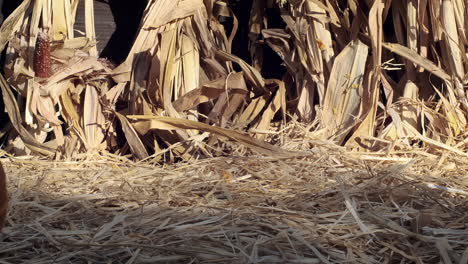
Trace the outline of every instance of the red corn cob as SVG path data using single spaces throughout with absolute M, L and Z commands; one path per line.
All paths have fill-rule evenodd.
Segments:
M 34 53 L 33 62 L 33 67 L 36 77 L 42 78 L 46 78 L 50 77 L 51 73 L 51 65 L 50 48 L 50 44 L 49 37 L 44 32 L 39 32 L 36 42 Z

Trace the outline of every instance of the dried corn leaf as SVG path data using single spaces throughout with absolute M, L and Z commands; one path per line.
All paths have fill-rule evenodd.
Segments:
M 105 118 L 103 114 L 101 105 L 99 101 L 99 96 L 97 91 L 95 87 L 88 85 L 87 84 L 86 88 L 83 106 L 83 121 L 84 133 L 86 140 L 85 145 L 88 151 L 96 151 L 105 149 L 105 143 L 104 141 L 105 135 L 104 133 L 106 124 L 105 123 Z
M 286 89 L 284 83 L 280 81 L 274 80 L 266 82 L 269 84 L 273 84 L 279 86 L 273 99 L 263 112 L 261 118 L 257 123 L 255 127 L 256 130 L 268 130 L 275 114 L 282 108 L 283 114 L 283 118 L 285 118 L 286 104 Z M 259 139 L 265 139 L 266 135 L 258 134 L 256 137 Z
M 130 123 L 126 117 L 116 112 L 114 112 L 115 114 L 118 118 L 119 119 L 122 126 L 122 130 L 124 131 L 125 137 L 130 148 L 132 153 L 134 154 L 136 158 L 140 159 L 144 159 L 148 157 L 149 156 L 145 148 L 144 144 L 143 144 L 135 130 Z
M 164 32 L 163 31 L 161 38 L 161 54 L 163 54 L 161 61 L 161 70 L 159 83 L 161 84 L 161 88 L 163 95 L 163 105 L 164 109 L 170 117 L 180 117 L 179 113 L 175 110 L 172 104 L 172 97 L 174 88 L 175 76 L 175 72 L 177 69 L 177 65 L 175 60 L 176 56 L 176 38 L 177 32 L 175 28 Z M 170 25 L 170 27 L 174 27 L 176 25 Z
M 419 55 L 417 52 L 413 51 L 406 47 L 399 44 L 393 43 L 385 43 L 381 44 L 387 49 L 399 55 L 423 68 L 442 79 L 446 81 L 450 81 L 450 76 L 441 68 L 436 65 L 430 60 Z
M 184 34 L 181 41 L 182 42 L 182 46 L 180 50 L 181 54 L 182 65 L 183 69 L 181 77 L 183 82 L 183 90 L 179 92 L 181 95 L 191 91 L 199 87 L 199 77 L 200 67 L 199 54 L 194 43 L 191 38 L 190 38 Z
M 227 61 L 231 61 L 237 63 L 241 68 L 244 75 L 245 79 L 251 82 L 254 86 L 254 92 L 261 94 L 265 93 L 265 83 L 259 71 L 254 68 L 246 63 L 245 61 L 233 55 L 221 50 L 215 50 L 215 53 L 217 57 L 223 60 Z
M 36 1 L 40 4 L 42 4 L 41 21 L 42 27 L 45 29 L 51 29 L 52 27 L 52 17 L 51 2 L 53 1 L 47 0 L 38 0 L 40 1 Z
M 257 97 L 259 98 L 252 99 L 250 103 L 242 113 L 236 122 L 238 127 L 245 127 L 254 121 L 261 113 L 265 106 L 267 102 L 268 98 L 262 97 Z
M 442 26 L 444 30 L 445 42 L 447 50 L 447 54 L 451 54 L 447 58 L 449 62 L 450 69 L 452 74 L 454 74 L 457 78 L 462 79 L 465 74 L 464 66 L 462 56 L 465 52 L 463 41 L 460 41 L 459 36 L 456 20 L 455 9 L 454 11 L 453 1 L 443 0 L 442 3 Z
M 50 123 L 53 125 L 60 125 L 62 122 L 59 120 L 55 110 L 55 103 L 53 102 L 51 97 L 47 96 L 41 96 L 39 90 L 40 89 L 33 89 L 30 102 L 29 108 L 36 118 L 45 123 Z M 38 88 L 37 86 L 33 88 Z
M 428 144 L 439 148 L 444 149 L 462 156 L 467 157 L 468 157 L 468 153 L 464 151 L 460 150 L 455 147 L 452 147 L 445 144 L 429 138 L 422 135 L 415 129 L 410 125 L 405 122 L 403 122 L 403 124 L 404 128 L 408 130 L 411 133 L 415 135 L 415 137 Z
M 419 89 L 414 82 L 409 80 L 405 83 L 403 94 L 401 99 L 406 103 L 402 104 L 400 112 L 402 117 L 402 121 L 403 121 L 412 126 L 416 129 L 418 128 L 418 110 L 415 103 L 411 102 L 416 102 L 419 93 Z
M 155 6 L 155 8 L 161 8 L 160 10 L 161 14 L 154 20 L 149 22 L 152 24 L 145 25 L 150 28 L 157 28 L 168 24 L 174 21 L 182 19 L 191 16 L 195 15 L 199 11 L 204 9 L 204 5 L 202 0 L 188 0 L 180 1 L 182 0 L 170 1 L 165 0 L 160 2 L 159 6 Z M 169 12 L 163 12 L 167 10 Z
M 18 31 L 24 18 L 26 11 L 29 7 L 31 0 L 24 0 L 13 12 L 12 14 L 5 19 L 1 25 L 0 30 L 0 50 L 4 50 L 5 47 L 8 42 L 11 41 L 14 36 L 13 33 Z
M 384 4 L 382 0 L 377 0 L 373 4 L 369 14 L 369 32 L 371 40 L 371 45 L 373 53 L 372 60 L 372 64 L 373 70 L 370 71 L 368 79 L 365 83 L 366 86 L 363 93 L 360 115 L 360 120 L 363 120 L 346 144 L 348 146 L 356 147 L 360 150 L 364 149 L 368 150 L 372 149 L 370 145 L 365 145 L 363 141 L 365 139 L 374 136 L 376 124 L 377 107 L 379 94 L 379 87 L 381 80 L 381 73 L 380 69 L 382 52 L 383 26 L 383 17 Z M 360 142 L 357 141 L 358 137 Z
M 332 38 L 325 11 L 329 9 L 322 4 L 318 4 L 318 1 L 306 1 L 307 10 L 312 18 L 310 23 L 313 25 L 313 30 L 316 39 L 310 39 L 309 48 L 314 47 L 314 52 L 317 52 L 317 56 L 319 52 L 321 56 L 316 57 L 323 58 L 324 63 L 328 71 L 331 71 L 332 63 L 334 58 L 334 54 Z M 323 66 L 320 65 L 320 70 L 324 72 Z
M 337 55 L 330 77 L 326 92 L 322 117 L 322 127 L 327 128 L 327 136 L 334 136 L 337 142 L 341 143 L 345 137 L 347 132 L 359 121 L 356 119 L 359 109 L 363 92 L 362 84 L 364 76 L 364 72 L 368 49 L 366 45 L 359 41 L 354 41 L 347 46 L 341 53 Z
M 22 119 L 18 105 L 12 92 L 10 87 L 4 78 L 2 74 L 0 74 L 0 86 L 2 91 L 3 101 L 5 105 L 5 109 L 8 115 L 13 126 L 18 133 L 27 148 L 36 153 L 49 156 L 53 155 L 56 150 L 38 142 L 28 130 L 24 127 L 22 123 Z
M 69 125 L 72 131 L 73 131 L 79 136 L 81 140 L 85 143 L 85 134 L 80 122 L 81 118 L 76 110 L 71 98 L 69 94 L 64 92 L 61 96 L 61 104 L 63 108 L 62 112 L 61 112 L 66 121 Z
M 406 8 L 406 46 L 413 52 L 417 53 L 418 49 L 418 36 L 417 32 L 419 31 L 419 25 L 417 8 L 419 0 L 409 0 L 405 2 Z M 406 63 L 406 74 L 408 80 L 412 81 L 416 78 L 415 65 L 412 64 L 412 62 L 407 60 Z M 407 88 L 412 90 L 412 85 Z M 406 86 L 404 90 L 407 90 Z M 411 92 L 406 92 L 409 93 Z
M 254 0 L 250 11 L 249 28 L 249 42 L 250 57 L 252 61 L 252 66 L 258 70 L 262 69 L 263 59 L 263 51 L 262 47 L 259 43 L 262 31 L 265 27 L 265 20 L 266 22 L 265 14 L 266 10 L 265 6 L 267 1 L 259 0 Z
M 130 74 L 136 54 L 142 53 L 151 50 L 153 50 L 156 45 L 157 41 L 155 37 L 158 30 L 164 30 L 164 26 L 181 19 L 198 14 L 202 16 L 207 14 L 200 14 L 200 10 L 204 8 L 202 0 L 177 1 L 169 0 L 162 0 L 150 5 L 148 5 L 143 16 L 139 32 L 126 60 L 113 71 L 117 74 L 113 78 L 118 82 L 125 82 L 130 80 Z
M 85 31 L 86 37 L 92 41 L 96 40 L 95 26 L 94 11 L 94 5 L 93 0 L 84 0 L 85 6 Z M 92 56 L 97 57 L 98 53 L 96 44 L 90 48 L 89 53 Z
M 43 94 L 49 94 L 51 89 L 59 82 L 68 78 L 73 75 L 86 74 L 92 72 L 97 72 L 102 71 L 109 72 L 111 71 L 107 68 L 100 62 L 96 58 L 92 57 L 74 57 L 68 64 L 63 66 L 62 68 L 49 78 L 47 80 L 43 85 L 41 89 Z
M 66 0 L 64 1 L 52 1 L 52 21 L 53 19 L 52 28 L 52 32 L 53 40 L 61 40 L 66 38 L 68 34 L 69 30 L 68 31 L 69 24 L 66 19 L 66 14 L 65 3 L 70 1 Z
M 461 135 L 459 134 L 466 130 L 466 121 L 465 123 L 461 122 L 461 121 L 455 107 L 451 104 L 450 103 L 437 88 L 433 87 L 436 92 L 440 96 L 442 105 L 443 105 L 444 115 L 447 119 L 449 126 L 452 130 L 455 136 L 456 135 Z
M 265 142 L 254 139 L 249 136 L 236 131 L 221 128 L 190 120 L 166 117 L 135 115 L 130 115 L 126 118 L 133 120 L 132 123 L 135 128 L 140 134 L 144 134 L 151 130 L 157 129 L 158 130 L 195 129 L 217 134 L 217 135 L 231 139 L 252 149 L 266 155 L 278 157 L 292 157 L 298 154 L 297 153 L 289 152 L 278 147 L 269 144 Z
M 175 109 L 179 112 L 185 111 L 191 109 L 196 106 L 202 103 L 218 98 L 221 94 L 226 93 L 230 94 L 235 93 L 246 95 L 248 91 L 247 90 L 245 82 L 242 73 L 234 73 L 234 74 L 224 77 L 218 79 L 211 82 L 205 84 L 200 88 L 195 89 L 185 94 L 172 103 Z

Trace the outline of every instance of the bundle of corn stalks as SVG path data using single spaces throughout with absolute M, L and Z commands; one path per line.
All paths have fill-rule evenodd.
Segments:
M 98 58 L 92 0 L 85 0 L 85 31 L 82 37 L 75 36 L 75 22 L 79 0 L 25 0 L 7 19 L 1 29 L 0 50 L 6 48 L 6 59 L 1 82 L 3 98 L 11 123 L 6 149 L 16 153 L 35 153 L 70 157 L 79 152 L 106 151 L 141 159 L 181 158 L 185 160 L 200 156 L 211 156 L 235 151 L 242 154 L 248 149 L 227 143 L 226 137 L 263 154 L 288 156 L 292 154 L 265 142 L 269 130 L 277 129 L 281 131 L 289 121 L 298 119 L 308 123 L 308 134 L 359 150 L 391 150 L 415 145 L 427 147 L 434 151 L 446 150 L 466 156 L 468 99 L 465 90 L 468 80 L 465 70 L 468 65 L 467 53 L 468 37 L 465 30 L 468 26 L 466 1 L 460 0 L 426 1 L 331 1 L 309 0 L 270 1 L 252 0 L 248 19 L 240 22 L 231 8 L 239 1 L 189 0 L 168 0 L 148 1 L 137 36 L 125 61 L 115 66 L 107 60 Z M 271 49 L 281 58 L 285 71 L 271 80 L 262 77 L 269 65 L 265 49 Z M 251 56 L 241 58 L 233 54 L 234 45 L 247 45 Z M 242 34 L 248 37 L 248 42 L 237 43 Z

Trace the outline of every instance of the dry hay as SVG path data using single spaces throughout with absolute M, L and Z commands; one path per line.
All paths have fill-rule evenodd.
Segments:
M 0 237 L 1 263 L 269 263 L 468 263 L 467 171 L 468 162 L 464 159 L 450 155 L 435 159 L 413 155 L 411 162 L 399 163 L 380 157 L 381 161 L 368 161 L 371 157 L 344 155 L 329 149 L 328 154 L 320 151 L 303 158 L 231 157 L 206 159 L 173 165 L 155 166 L 150 163 L 123 161 L 123 157 L 94 158 L 88 161 L 44 162 L 29 158 L 2 159 L 8 176 L 11 199 L 7 225 Z

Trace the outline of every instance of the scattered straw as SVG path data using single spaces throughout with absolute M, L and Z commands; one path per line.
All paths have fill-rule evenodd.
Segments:
M 46 162 L 29 159 L 10 158 L 2 160 L 9 180 L 10 208 L 5 229 L 0 236 L 1 263 L 280 263 L 413 263 L 466 263 L 468 242 L 467 221 L 467 179 L 468 163 L 461 158 L 447 155 L 443 165 L 426 157 L 414 157 L 411 163 L 396 163 L 391 160 L 368 161 L 330 151 L 327 155 L 319 153 L 300 158 L 278 158 L 246 157 L 215 158 L 164 166 L 139 163 L 109 157 L 88 161 Z M 430 186 L 442 186 L 446 188 L 434 188 Z M 451 192 L 453 188 L 462 192 Z

